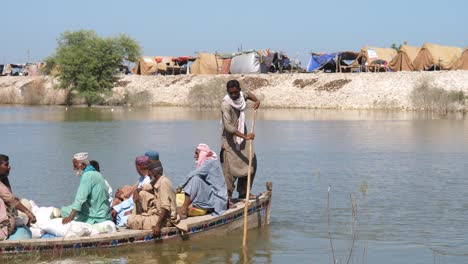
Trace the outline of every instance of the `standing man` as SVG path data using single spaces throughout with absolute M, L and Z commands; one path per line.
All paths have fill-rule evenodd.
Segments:
M 112 220 L 110 211 L 109 194 L 103 177 L 93 166 L 89 165 L 88 154 L 89 153 L 84 152 L 73 155 L 73 167 L 76 174 L 80 178 L 79 185 L 74 201 L 72 205 L 61 208 L 61 214 L 63 218 L 62 223 L 66 224 L 74 220 L 91 224 L 99 223 L 108 220 Z
M 247 184 L 247 179 L 249 159 L 249 150 L 246 143 L 247 140 L 253 140 L 255 136 L 253 133 L 248 133 L 245 122 L 246 120 L 245 115 L 246 101 L 250 100 L 254 102 L 253 109 L 258 109 L 260 105 L 260 100 L 253 94 L 249 92 L 242 92 L 238 80 L 230 80 L 227 84 L 227 94 L 223 99 L 221 107 L 222 121 L 223 130 L 222 134 L 221 161 L 224 175 L 227 187 L 229 200 L 231 200 L 235 185 L 237 179 L 237 189 L 240 199 L 246 198 Z M 254 154 L 252 160 L 252 166 L 251 185 L 253 182 L 257 165 L 256 155 Z M 248 199 L 254 199 L 255 195 L 251 195 Z

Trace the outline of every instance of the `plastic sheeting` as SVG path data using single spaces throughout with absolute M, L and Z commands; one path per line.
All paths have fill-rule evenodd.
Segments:
M 307 72 L 312 72 L 318 70 L 320 70 L 322 67 L 330 62 L 332 62 L 336 63 L 336 58 L 341 54 L 339 53 L 327 53 L 325 54 L 312 54 L 309 61 L 307 68 Z
M 230 72 L 233 74 L 244 74 L 261 73 L 261 67 L 258 53 L 254 52 L 250 52 L 250 53 L 243 54 L 233 57 L 231 61 Z

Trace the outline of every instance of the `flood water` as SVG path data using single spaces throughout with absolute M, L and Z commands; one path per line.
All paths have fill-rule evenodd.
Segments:
M 242 232 L 222 237 L 136 246 L 75 252 L 59 255 L 34 255 L 1 258 L 1 262 L 104 263 L 245 263 L 298 263 L 333 263 L 333 255 L 339 263 L 355 263 L 468 263 L 468 121 L 462 116 L 450 116 L 444 119 L 425 113 L 403 112 L 260 109 L 257 114 L 255 146 L 259 166 L 253 189 L 254 194 L 264 191 L 266 181 L 273 181 L 273 202 L 271 224 L 268 228 L 249 231 L 247 260 L 241 250 Z M 190 170 L 194 169 L 193 151 L 196 145 L 203 142 L 219 150 L 220 136 L 219 110 L 202 110 L 182 108 L 82 108 L 3 106 L 0 110 L 0 152 L 9 155 L 12 168 L 9 178 L 16 196 L 32 199 L 42 206 L 64 206 L 72 203 L 79 182 L 72 169 L 71 157 L 76 152 L 86 151 L 101 164 L 101 172 L 114 188 L 133 183 L 137 177 L 133 163 L 134 158 L 150 149 L 158 150 L 167 175 L 176 186 Z M 354 219 L 352 212 L 352 199 L 357 207 Z M 333 243 L 333 254 L 329 242 Z

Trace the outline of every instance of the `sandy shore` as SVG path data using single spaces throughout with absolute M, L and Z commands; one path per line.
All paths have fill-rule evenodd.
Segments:
M 112 105 L 149 105 L 213 107 L 218 106 L 221 99 L 225 92 L 225 83 L 230 79 L 236 79 L 240 81 L 243 88 L 253 91 L 262 101 L 262 107 L 281 108 L 359 109 L 397 109 L 410 110 L 415 108 L 410 96 L 414 88 L 424 81 L 436 87 L 451 91 L 462 91 L 468 96 L 468 71 L 446 71 L 442 72 L 412 72 L 380 73 L 286 74 L 234 75 L 196 76 L 192 75 L 176 76 L 125 76 L 118 81 L 110 94 L 105 96 L 105 104 Z M 0 104 L 67 104 L 68 92 L 53 89 L 58 81 L 50 77 L 0 77 Z M 74 100 L 75 104 L 83 103 L 79 100 Z

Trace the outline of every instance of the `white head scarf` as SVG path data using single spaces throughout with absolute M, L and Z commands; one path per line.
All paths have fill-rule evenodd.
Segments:
M 238 99 L 234 101 L 227 95 L 222 99 L 230 105 L 235 109 L 240 111 L 239 119 L 238 120 L 237 130 L 243 134 L 245 134 L 245 113 L 246 103 L 243 92 L 241 91 Z M 235 141 L 238 147 L 239 148 L 244 139 L 240 137 L 236 137 Z

